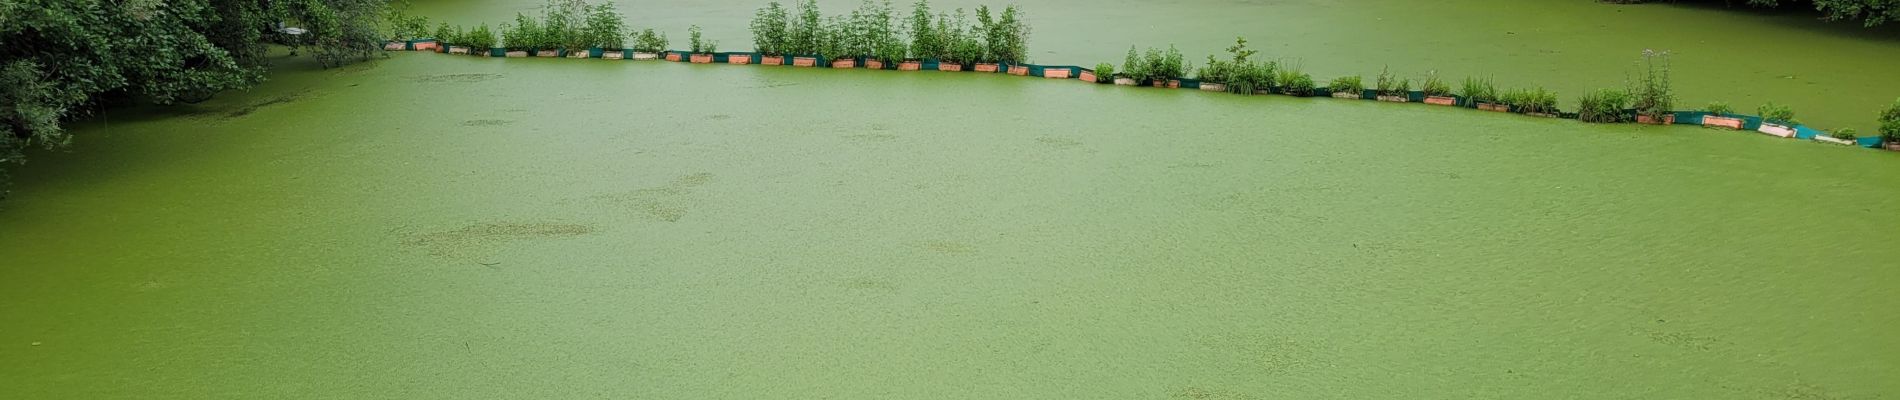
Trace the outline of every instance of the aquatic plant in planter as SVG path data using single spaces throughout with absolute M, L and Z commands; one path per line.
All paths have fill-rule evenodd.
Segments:
M 518 13 L 513 25 L 506 24 L 502 26 L 502 39 L 506 48 L 505 56 L 512 58 L 526 57 L 534 50 L 534 46 L 538 45 L 542 31 L 537 20 Z
M 992 18 L 988 6 L 979 6 L 976 10 L 977 23 L 970 36 L 982 39 L 983 45 L 983 60 L 974 67 L 977 72 L 997 72 L 998 64 L 1022 64 L 1028 62 L 1027 37 L 1030 30 L 1023 20 L 1021 10 L 1013 5 L 1009 5 L 1002 11 L 999 18 Z M 1020 71 L 1015 67 L 1011 67 L 1010 73 L 1018 75 L 1027 75 L 1027 67 L 1022 67 Z
M 1344 76 L 1335 78 L 1329 83 L 1328 87 L 1332 97 L 1336 98 L 1357 100 L 1362 98 L 1365 87 L 1364 87 L 1361 76 L 1353 75 L 1355 76 Z
M 1179 88 L 1180 83 L 1178 78 L 1185 75 L 1188 68 L 1183 55 L 1171 44 L 1166 52 L 1151 48 L 1146 51 L 1143 58 L 1143 66 L 1140 70 L 1144 73 L 1139 80 L 1146 82 L 1155 87 Z
M 1307 97 L 1312 95 L 1316 87 L 1316 83 L 1311 76 L 1296 68 L 1287 68 L 1279 71 L 1277 80 L 1281 88 L 1282 93 L 1293 96 L 1300 97 Z
M 616 6 L 612 3 L 603 2 L 592 7 L 587 16 L 584 31 L 591 45 L 589 49 L 590 56 L 596 56 L 607 59 L 620 59 L 624 58 L 625 39 L 627 35 L 627 28 L 624 16 L 617 11 Z
M 1633 97 L 1633 104 L 1637 114 L 1637 122 L 1645 124 L 1674 124 L 1674 115 L 1672 111 L 1674 98 L 1670 77 L 1669 52 L 1663 51 L 1644 50 L 1643 57 L 1644 73 L 1629 92 Z
M 1472 105 L 1481 110 L 1499 112 L 1510 112 L 1510 106 L 1501 101 L 1498 95 L 1496 87 L 1490 79 L 1466 78 L 1461 86 L 1459 94 L 1465 98 L 1467 104 Z
M 1880 124 L 1878 130 L 1879 133 L 1887 150 L 1900 151 L 1900 99 L 1896 99 L 1894 103 L 1880 113 L 1878 120 Z
M 1210 55 L 1207 63 L 1196 69 L 1195 78 L 1200 80 L 1199 90 L 1205 91 L 1226 92 L 1227 88 L 1226 82 L 1230 81 L 1232 74 L 1230 66 Z
M 660 53 L 665 51 L 669 45 L 670 41 L 664 33 L 656 33 L 651 27 L 643 30 L 634 37 L 634 60 L 655 60 L 660 58 Z
M 445 22 L 439 24 L 431 36 L 436 40 L 438 44 L 434 50 L 439 53 L 446 52 L 448 48 L 458 43 L 461 35 L 458 33 L 459 27 L 451 28 L 450 24 Z
M 790 19 L 789 12 L 778 1 L 771 1 L 764 7 L 758 10 L 750 24 L 750 28 L 755 45 L 754 50 L 761 54 L 761 65 L 783 65 L 783 55 L 787 45 Z
M 1852 128 L 1841 128 L 1824 135 L 1816 135 L 1812 140 L 1828 143 L 1851 146 L 1857 144 L 1857 131 Z
M 712 63 L 714 59 L 714 55 L 717 51 L 717 42 L 702 39 L 702 28 L 697 25 L 692 25 L 689 29 L 690 63 L 705 64 Z
M 544 30 L 543 44 L 537 53 L 537 57 L 560 57 L 565 53 L 572 58 L 577 52 L 580 59 L 586 57 L 585 51 L 590 45 L 591 38 L 585 32 L 585 19 L 589 11 L 586 3 L 581 0 L 550 0 L 544 10 L 542 26 Z
M 1243 37 L 1236 37 L 1235 44 L 1225 49 L 1230 55 L 1230 60 L 1223 61 L 1209 55 L 1207 64 L 1197 70 L 1197 75 L 1202 81 L 1200 85 L 1201 90 L 1220 91 L 1250 95 L 1262 93 L 1275 86 L 1277 63 L 1271 62 L 1256 62 L 1248 59 L 1258 52 L 1247 48 L 1247 40 Z
M 818 59 L 814 56 L 824 51 L 827 30 L 822 20 L 821 15 L 814 0 L 805 0 L 797 3 L 797 11 L 796 18 L 789 21 L 784 53 L 793 56 L 792 65 L 796 67 L 815 67 Z
M 1143 69 L 1145 66 L 1134 46 L 1131 46 L 1125 58 L 1119 75 L 1114 77 L 1114 84 L 1125 86 L 1138 86 L 1145 75 Z
M 1630 120 L 1623 111 L 1629 103 L 1630 95 L 1622 90 L 1608 89 L 1601 89 L 1595 92 L 1587 94 L 1579 99 L 1578 118 L 1581 122 L 1602 123 L 1616 123 L 1626 122 Z
M 1451 106 L 1457 104 L 1457 99 L 1452 95 L 1452 91 L 1449 84 L 1440 79 L 1434 71 L 1428 74 L 1426 78 L 1423 82 L 1420 89 L 1426 97 L 1424 102 L 1427 104 Z
M 1742 119 L 1734 116 L 1733 109 L 1725 103 L 1721 102 L 1713 102 L 1706 108 L 1709 115 L 1705 115 L 1702 120 L 1702 125 L 1706 127 L 1717 127 L 1735 130 L 1739 130 L 1743 129 L 1745 123 Z
M 1376 97 L 1378 101 L 1403 103 L 1410 101 L 1410 84 L 1409 79 L 1398 79 L 1391 75 L 1388 68 L 1382 70 L 1381 74 L 1376 78 L 1375 85 Z
M 1507 110 L 1531 116 L 1546 117 L 1556 117 L 1559 112 L 1557 108 L 1558 99 L 1555 93 L 1540 87 L 1534 90 L 1514 90 L 1499 99 Z
M 1088 82 L 1097 83 L 1113 83 L 1116 75 L 1114 64 L 1105 62 L 1097 64 L 1093 71 L 1086 71 L 1082 74 L 1081 79 Z
M 1757 131 L 1761 133 L 1784 138 L 1793 138 L 1796 134 L 1796 130 L 1792 126 L 1796 124 L 1794 111 L 1789 106 L 1781 105 L 1771 101 L 1759 107 L 1758 112 L 1763 120 Z

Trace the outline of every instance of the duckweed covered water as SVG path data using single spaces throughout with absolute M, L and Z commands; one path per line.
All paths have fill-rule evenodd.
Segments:
M 1623 398 L 1874 399 L 1896 393 L 1896 272 L 1900 169 L 1893 154 L 1703 129 L 1596 125 L 1412 105 L 1135 89 L 997 76 L 556 60 L 499 60 L 403 53 L 385 61 L 323 72 L 292 61 L 264 87 L 185 110 L 116 112 L 76 127 L 80 142 L 71 153 L 35 154 L 0 217 L 0 398 L 1392 398 Z

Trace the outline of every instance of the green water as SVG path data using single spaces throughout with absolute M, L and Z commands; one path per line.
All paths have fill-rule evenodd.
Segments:
M 387 60 L 327 72 L 291 61 L 263 87 L 178 111 L 118 111 L 74 127 L 79 142 L 71 152 L 34 154 L 0 220 L 0 398 L 1489 398 L 1878 399 L 1898 393 L 1899 249 L 1888 244 L 1900 223 L 1900 155 L 1694 128 L 1598 125 L 1380 102 L 1219 95 L 992 76 L 565 60 L 499 60 L 402 53 Z M 1089 41 L 1059 33 L 1057 22 L 1110 16 L 1038 5 L 1040 46 Z M 746 11 L 750 5 L 679 13 L 709 18 Z M 1161 6 L 1129 6 L 1126 19 Z M 1875 45 L 1833 37 L 1843 47 Z

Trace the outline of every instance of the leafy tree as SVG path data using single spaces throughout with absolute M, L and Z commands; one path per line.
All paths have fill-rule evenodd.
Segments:
M 784 53 L 788 45 L 789 23 L 789 13 L 778 1 L 772 1 L 765 7 L 758 10 L 750 26 L 754 38 L 755 50 L 763 54 L 776 56 Z
M 796 55 L 807 55 L 820 53 L 825 45 L 826 26 L 814 0 L 805 0 L 798 3 L 798 17 L 791 25 L 787 52 Z
M 932 22 L 932 15 L 928 0 L 919 0 L 914 6 L 913 12 L 909 20 L 911 43 L 910 54 L 915 57 L 941 57 L 945 44 L 941 42 L 941 37 L 936 26 Z
M 623 48 L 627 29 L 624 17 L 617 10 L 616 6 L 608 1 L 592 7 L 586 18 L 585 35 L 591 47 L 617 50 Z

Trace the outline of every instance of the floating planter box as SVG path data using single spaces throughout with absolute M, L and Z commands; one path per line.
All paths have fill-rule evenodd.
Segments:
M 602 53 L 602 59 L 615 60 L 621 60 L 625 59 L 625 51 L 607 51 Z
M 559 57 L 561 53 L 557 50 L 540 50 L 536 52 L 536 57 Z
M 1007 73 L 1011 75 L 1022 76 L 1027 76 L 1029 69 L 1027 66 L 1012 66 L 1007 69 Z
M 589 58 L 590 54 L 586 51 L 569 51 L 565 57 L 575 59 L 584 59 Z
M 1744 122 L 1741 118 L 1726 117 L 1710 115 L 1702 117 L 1702 125 L 1706 127 L 1718 127 L 1736 130 L 1741 130 L 1744 126 Z
M 796 67 L 813 67 L 816 65 L 817 59 L 813 57 L 793 57 L 793 65 Z
M 1856 141 L 1852 140 L 1835 138 L 1827 135 L 1818 135 L 1813 137 L 1813 140 L 1829 143 L 1844 145 L 1857 145 Z
M 774 66 L 779 66 L 784 65 L 784 56 L 761 56 L 761 65 Z
M 714 54 L 691 54 L 689 60 L 691 63 L 700 64 L 711 64 L 714 60 Z
M 407 49 L 406 43 L 402 42 L 389 42 L 385 44 L 384 49 L 387 51 L 403 51 Z
M 840 69 L 850 69 L 856 67 L 856 60 L 852 59 L 840 59 L 838 60 L 833 60 L 830 64 L 831 68 Z
M 1666 115 L 1660 119 L 1646 115 L 1639 114 L 1636 121 L 1640 124 L 1659 125 L 1665 125 L 1674 124 L 1675 120 L 1675 116 L 1672 114 Z
M 427 41 L 425 42 L 418 42 L 414 43 L 414 50 L 419 51 L 432 51 L 438 48 L 437 42 L 431 41 Z
M 1135 79 L 1126 77 L 1116 77 L 1113 81 L 1115 85 L 1130 86 L 1138 86 L 1138 83 Z
M 1224 84 L 1220 83 L 1214 83 L 1204 82 L 1199 85 L 1199 90 L 1206 91 L 1220 92 L 1224 92 L 1228 89 Z
M 1549 113 L 1528 112 L 1522 114 L 1525 115 L 1534 117 L 1551 118 L 1557 118 L 1560 116 L 1555 114 Z
M 679 62 L 683 60 L 680 53 L 668 52 L 665 55 L 665 60 L 672 62 Z
M 1356 100 L 1361 99 L 1361 95 L 1359 93 L 1345 92 L 1334 92 L 1336 93 L 1331 93 L 1331 97 L 1335 98 Z
M 939 71 L 954 72 L 959 72 L 963 70 L 962 65 L 954 63 L 939 63 Z
M 1043 72 L 1043 77 L 1054 79 L 1068 79 L 1072 77 L 1070 68 L 1045 68 Z
M 530 56 L 529 52 L 525 51 L 520 51 L 509 51 L 505 53 L 505 57 L 512 58 L 525 58 Z
M 1381 94 L 1376 97 L 1377 101 L 1387 102 L 1404 103 L 1409 102 L 1408 96 L 1396 95 Z
M 898 63 L 898 70 L 903 71 L 919 71 L 922 65 L 920 61 L 914 61 L 909 60 Z
M 447 54 L 452 54 L 463 55 L 470 54 L 470 50 L 468 47 L 458 46 L 447 46 Z
M 1159 88 L 1179 88 L 1180 84 L 1180 80 L 1170 80 L 1164 81 L 1156 79 L 1151 81 L 1151 86 Z
M 1758 132 L 1774 136 L 1786 138 L 1791 138 L 1795 136 L 1796 132 L 1794 128 L 1787 126 L 1764 122 L 1757 130 Z
M 974 72 L 994 73 L 999 71 L 999 67 L 998 64 L 988 63 L 978 63 L 974 65 Z
M 885 69 L 886 65 L 883 61 L 874 59 L 867 59 L 865 62 L 865 68 L 867 69 L 880 70 Z
M 1884 148 L 1890 151 L 1900 152 L 1900 141 L 1889 141 L 1884 144 Z
M 1095 75 L 1093 71 L 1084 71 L 1079 74 L 1079 79 L 1086 82 L 1095 83 L 1099 82 L 1099 79 L 1097 75 Z
M 1485 111 L 1502 112 L 1510 112 L 1510 105 L 1493 103 L 1482 103 L 1478 103 L 1478 109 Z
M 1432 105 L 1450 106 L 1458 104 L 1455 97 L 1443 96 L 1429 96 L 1425 98 L 1424 103 Z
M 728 64 L 742 65 L 751 64 L 752 56 L 748 54 L 734 54 L 728 56 Z
M 633 60 L 642 61 L 657 60 L 661 58 L 660 54 L 656 53 L 639 52 L 637 51 L 633 53 Z

